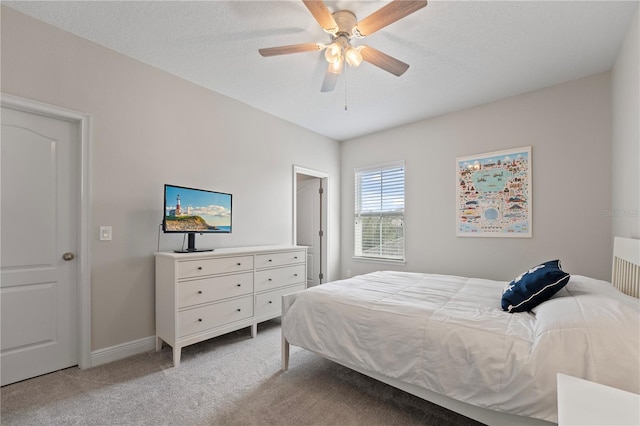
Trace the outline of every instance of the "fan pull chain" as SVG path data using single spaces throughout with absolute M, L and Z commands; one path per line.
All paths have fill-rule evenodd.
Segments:
M 347 88 L 346 79 L 345 81 L 345 103 L 344 110 L 346 111 L 348 110 L 347 101 Z
M 347 73 L 346 68 L 349 68 L 347 67 L 346 66 L 343 72 L 344 72 L 344 82 L 345 82 L 344 86 L 345 90 L 345 103 L 344 110 L 346 111 L 348 110 L 347 101 Z

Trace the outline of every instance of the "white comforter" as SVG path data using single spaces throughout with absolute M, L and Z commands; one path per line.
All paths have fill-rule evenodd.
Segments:
M 506 282 L 441 275 L 395 272 L 377 272 L 315 287 L 301 293 L 287 313 L 283 322 L 283 333 L 290 343 L 364 369 L 402 380 L 480 407 L 557 422 L 556 374 L 563 373 L 640 394 L 640 302 L 617 291 L 609 283 L 581 276 L 572 276 L 568 285 L 550 300 L 540 305 L 531 312 L 511 314 L 500 310 L 500 297 Z

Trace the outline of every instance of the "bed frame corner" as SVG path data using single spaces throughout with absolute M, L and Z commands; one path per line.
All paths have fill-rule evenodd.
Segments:
M 290 350 L 290 345 L 286 338 L 284 334 L 284 328 L 285 318 L 286 314 L 298 296 L 302 292 L 298 290 L 298 292 L 286 294 L 282 296 L 282 300 L 281 333 L 282 344 L 281 361 L 281 367 L 282 371 L 287 371 L 288 369 Z

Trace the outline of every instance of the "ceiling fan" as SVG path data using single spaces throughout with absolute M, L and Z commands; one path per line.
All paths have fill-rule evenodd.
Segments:
M 365 61 L 397 76 L 401 75 L 408 69 L 409 65 L 369 46 L 363 45 L 353 46 L 351 42 L 352 38 L 363 38 L 413 13 L 427 5 L 427 1 L 394 0 L 358 22 L 355 14 L 347 10 L 341 10 L 331 13 L 323 1 L 316 1 L 302 0 L 305 5 L 321 27 L 331 36 L 330 44 L 316 43 L 308 43 L 265 48 L 259 49 L 259 53 L 264 57 L 304 52 L 325 50 L 325 58 L 329 63 L 321 89 L 322 93 L 334 90 L 338 78 L 344 67 L 345 62 L 355 68 Z

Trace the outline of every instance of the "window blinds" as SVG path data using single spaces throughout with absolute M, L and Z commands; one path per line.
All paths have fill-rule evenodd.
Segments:
M 398 162 L 370 168 L 355 170 L 355 244 L 354 257 L 396 260 L 404 261 L 404 197 L 405 171 L 404 162 Z

